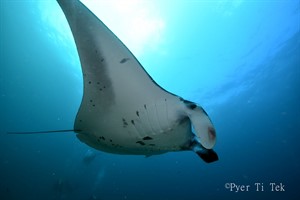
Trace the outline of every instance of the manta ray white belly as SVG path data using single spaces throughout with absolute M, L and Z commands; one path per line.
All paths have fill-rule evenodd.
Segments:
M 147 155 L 158 154 L 170 151 L 193 150 L 208 163 L 217 160 L 217 156 L 212 149 L 215 143 L 216 135 L 212 123 L 203 109 L 192 102 L 187 101 L 166 91 L 154 82 L 134 56 L 118 38 L 91 12 L 78 0 L 58 0 L 70 26 L 77 48 L 80 59 L 83 74 L 84 86 L 83 98 L 75 120 L 74 129 L 81 141 L 97 149 L 108 152 L 122 154 L 138 154 Z M 191 131 L 194 126 L 195 134 Z

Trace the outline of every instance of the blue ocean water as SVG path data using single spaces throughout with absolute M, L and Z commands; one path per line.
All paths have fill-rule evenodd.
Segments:
M 132 1 L 121 3 L 116 0 L 110 8 L 106 1 L 99 1 L 97 5 L 107 12 L 107 17 L 97 13 L 97 6 L 88 6 L 92 1 L 84 1 L 88 7 L 100 17 L 132 51 L 155 81 L 169 91 L 202 105 L 210 116 L 217 130 L 217 143 L 214 149 L 218 153 L 220 161 L 206 165 L 194 152 L 175 152 L 146 158 L 142 156 L 114 155 L 94 150 L 82 143 L 71 133 L 24 135 L 7 135 L 7 131 L 31 131 L 40 130 L 71 129 L 82 97 L 82 78 L 79 61 L 70 30 L 62 12 L 55 1 L 27 1 L 1 0 L 0 5 L 0 39 L 1 43 L 0 66 L 0 199 L 52 199 L 109 199 L 159 199 L 163 200 L 176 199 L 299 199 L 300 167 L 299 145 L 300 133 L 300 34 L 300 2 L 296 0 L 268 1 L 245 1 L 241 0 L 225 1 Z M 145 29 L 152 34 L 149 41 L 140 39 L 136 31 L 130 32 L 132 27 L 127 23 L 124 11 L 129 8 L 138 13 L 136 17 L 150 17 L 156 15 L 161 19 L 153 22 L 159 29 Z M 140 12 L 139 8 L 151 8 L 150 13 Z M 135 37 L 126 37 L 131 34 L 137 34 Z M 280 186 L 271 188 L 273 183 Z

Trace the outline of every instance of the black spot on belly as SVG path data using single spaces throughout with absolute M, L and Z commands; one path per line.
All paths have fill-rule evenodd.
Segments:
M 144 140 L 152 140 L 154 138 L 152 138 L 148 136 L 147 136 L 142 139 Z
M 99 136 L 98 141 L 101 140 L 105 140 L 105 137 L 101 136 Z
M 128 124 L 124 118 L 122 118 L 123 126 L 124 128 L 128 126 Z
M 139 116 L 139 112 L 137 111 L 136 110 L 136 115 Z
M 90 84 L 91 84 L 91 81 L 87 82 Z
M 131 122 L 134 126 L 135 124 L 134 120 L 131 120 Z
M 99 61 L 103 62 L 105 60 L 103 58 Z
M 146 144 L 142 141 L 137 141 L 136 143 L 140 144 L 144 146 Z
M 146 103 L 145 105 L 144 103 L 144 108 L 147 109 Z
M 130 59 L 128 58 L 124 58 L 119 62 L 122 64 L 128 61 Z

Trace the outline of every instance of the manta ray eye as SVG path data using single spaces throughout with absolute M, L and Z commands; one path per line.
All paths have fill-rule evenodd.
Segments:
M 193 110 L 194 109 L 198 106 L 197 105 L 193 103 L 189 105 L 189 108 Z
M 190 109 L 192 109 L 192 110 L 196 108 L 198 106 L 196 104 L 190 101 L 182 99 L 184 100 L 182 100 L 186 106 Z

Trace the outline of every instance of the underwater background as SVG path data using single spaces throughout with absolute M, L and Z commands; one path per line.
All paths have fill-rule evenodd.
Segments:
M 210 164 L 204 163 L 194 152 L 174 152 L 152 157 L 125 155 L 116 155 L 97 151 L 80 142 L 73 133 L 18 135 L 6 134 L 10 131 L 33 131 L 71 129 L 82 97 L 83 86 L 80 65 L 72 35 L 61 9 L 55 0 L 33 1 L 0 0 L 0 43 L 0 200 L 36 199 L 51 200 L 57 199 L 76 200 L 98 199 L 103 200 L 140 200 L 223 199 L 299 199 L 300 171 L 300 49 L 300 0 L 278 0 L 260 1 L 226 0 L 202 1 L 198 0 L 132 1 L 83 1 L 125 44 L 135 55 L 154 80 L 165 89 L 184 98 L 198 103 L 204 107 L 212 120 L 217 131 L 217 142 L 214 150 L 219 154 L 219 161 Z

